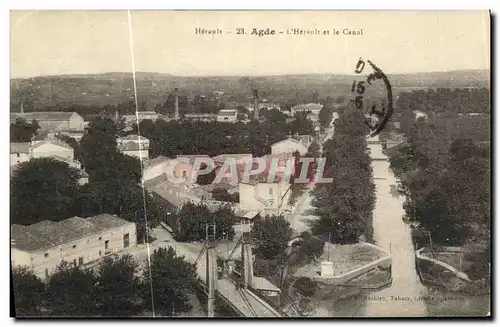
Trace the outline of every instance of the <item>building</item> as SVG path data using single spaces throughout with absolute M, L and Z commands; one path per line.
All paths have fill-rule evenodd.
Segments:
M 40 127 L 39 132 L 55 132 L 73 137 L 77 140 L 81 139 L 84 133 L 84 120 L 78 113 L 74 112 L 22 112 L 18 113 L 11 113 L 10 119 L 12 124 L 16 119 L 21 118 L 29 122 L 36 120 Z
M 216 120 L 218 122 L 224 122 L 233 123 L 237 122 L 237 118 L 238 112 L 236 109 L 223 109 L 218 112 Z
M 240 210 L 259 211 L 261 215 L 280 215 L 288 203 L 289 198 L 291 193 L 290 188 L 291 184 L 286 181 L 280 181 L 268 182 L 265 174 L 250 176 L 251 177 L 248 183 L 240 182 L 239 186 Z
M 305 144 L 302 142 L 294 138 L 290 137 L 286 139 L 278 142 L 271 145 L 271 154 L 275 155 L 280 154 L 285 154 L 287 153 L 292 154 L 298 151 L 302 156 L 306 154 L 308 150 L 310 144 Z
M 241 180 L 243 173 L 248 162 L 251 162 L 253 159 L 252 154 L 222 154 L 212 158 L 215 166 L 214 169 L 216 178 L 219 174 L 220 170 L 224 167 L 225 170 L 224 175 L 221 175 L 222 178 L 221 181 L 232 182 L 237 182 L 233 180 L 232 181 L 234 172 L 232 170 L 234 167 L 233 163 L 237 164 L 236 165 L 238 179 L 236 180 Z M 227 165 L 225 168 L 224 165 L 227 161 Z
M 275 165 L 274 170 L 275 168 L 275 174 L 276 178 L 280 179 L 287 177 L 287 171 L 288 173 L 288 180 L 290 180 L 290 176 L 294 176 L 295 170 L 295 159 L 292 153 L 282 153 L 278 154 L 264 155 L 266 156 L 261 157 L 266 160 L 266 167 L 263 173 L 269 173 L 271 169 L 271 165 Z
M 163 156 L 159 156 L 148 160 L 143 163 L 143 181 L 145 182 L 155 178 L 162 175 L 165 175 L 169 166 L 169 163 L 171 159 Z
M 118 138 L 117 141 L 117 146 L 120 152 L 124 153 L 123 154 L 139 158 L 140 159 L 149 159 L 149 147 L 150 143 L 149 139 L 139 135 L 132 134 L 127 136 Z
M 12 266 L 26 266 L 42 279 L 49 277 L 63 261 L 79 266 L 95 262 L 106 256 L 120 251 L 126 248 L 136 246 L 136 227 L 135 223 L 124 220 L 116 216 L 107 214 L 103 214 L 88 218 L 74 217 L 59 222 L 43 221 L 29 226 L 11 225 L 11 258 Z
M 428 118 L 428 115 L 427 114 L 423 112 L 418 110 L 414 110 L 413 113 L 414 115 L 414 119 L 417 120 L 421 118 L 426 119 Z
M 30 158 L 42 158 L 51 157 L 60 158 L 65 161 L 69 161 L 72 162 L 74 158 L 74 149 L 67 144 L 55 138 L 36 142 L 30 148 Z
M 300 104 L 295 106 L 290 109 L 292 116 L 299 112 L 309 112 L 319 116 L 319 112 L 323 109 L 323 105 L 315 103 L 310 103 L 308 104 Z
M 140 111 L 136 113 L 138 114 L 128 115 L 122 115 L 121 118 L 125 120 L 125 124 L 129 126 L 131 126 L 135 123 L 140 122 L 144 120 L 150 120 L 155 121 L 159 119 L 159 115 L 154 111 Z
M 29 151 L 31 146 L 30 142 L 11 142 L 10 145 L 10 167 L 15 166 L 28 161 L 30 160 Z
M 184 115 L 184 120 L 192 121 L 205 122 L 213 122 L 217 121 L 217 116 L 216 114 L 200 113 L 190 113 Z

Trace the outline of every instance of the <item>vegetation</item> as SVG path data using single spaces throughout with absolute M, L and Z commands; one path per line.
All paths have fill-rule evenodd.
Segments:
M 352 106 L 343 111 L 336 123 L 336 134 L 324 144 L 324 155 L 327 160 L 326 176 L 333 178 L 333 182 L 318 187 L 313 192 L 313 204 L 316 208 L 316 212 L 319 217 L 312 225 L 312 233 L 322 238 L 329 233 L 331 243 L 356 243 L 362 235 L 369 241 L 372 235 L 372 212 L 375 200 L 375 189 L 372 179 L 372 174 L 369 157 L 365 150 L 367 147 L 365 138 L 368 133 L 367 126 L 363 123 L 364 119 L 363 113 Z
M 29 123 L 25 120 L 21 118 L 17 118 L 15 122 L 10 124 L 10 132 L 11 142 L 30 142 L 31 138 L 35 135 L 40 126 L 37 121 L 32 121 L 34 122 Z
M 301 118 L 287 125 L 284 119 L 270 120 L 260 123 L 254 122 L 246 124 L 242 123 L 231 124 L 212 122 L 183 122 L 158 120 L 154 122 L 150 120 L 145 120 L 139 123 L 140 134 L 151 140 L 150 147 L 150 156 L 155 157 L 160 155 L 168 157 L 175 157 L 179 155 L 205 154 L 213 157 L 224 153 L 231 154 L 248 153 L 259 157 L 271 152 L 271 145 L 286 138 L 288 134 L 298 132 L 302 134 L 309 134 L 313 130 L 311 121 L 302 115 Z M 205 175 L 202 179 L 203 181 L 211 176 Z M 276 110 L 272 111 L 280 115 Z
M 239 203 L 239 193 L 235 193 L 231 194 L 225 189 L 215 188 L 212 193 L 212 198 L 217 201 L 228 202 L 235 203 Z
M 50 158 L 41 158 L 32 160 L 20 164 L 19 168 L 14 171 L 11 180 L 11 223 L 26 225 L 36 223 L 40 221 L 47 220 L 59 221 L 74 216 L 77 211 L 78 205 L 77 199 L 79 195 L 79 187 L 78 183 L 79 175 L 78 171 L 69 167 L 66 163 Z
M 144 308 L 152 308 L 157 315 L 164 316 L 172 316 L 177 313 L 188 312 L 191 308 L 189 295 L 194 293 L 197 281 L 197 275 L 195 265 L 189 263 L 182 257 L 177 256 L 173 248 L 160 248 L 154 251 L 150 259 L 150 267 L 144 267 L 143 272 L 144 279 L 141 285 L 141 289 L 140 293 L 144 304 Z
M 262 219 L 257 221 L 253 224 L 251 233 L 254 240 L 254 251 L 257 258 L 273 260 L 287 257 L 285 253 L 288 247 L 288 242 L 292 239 L 293 231 L 288 221 L 282 216 L 267 216 Z
M 94 316 L 123 317 L 138 316 L 144 311 L 151 311 L 164 316 L 169 316 L 175 313 L 190 311 L 189 294 L 193 293 L 197 280 L 195 268 L 181 257 L 177 256 L 171 247 L 156 249 L 151 255 L 151 267 L 140 268 L 130 255 L 126 255 L 119 257 L 107 257 L 100 263 L 95 272 L 91 269 L 87 269 L 62 262 L 54 274 L 49 277 L 45 283 L 25 267 L 18 267 L 13 270 L 13 287 L 15 303 L 16 315 L 20 317 L 31 316 L 85 317 Z M 153 294 L 154 306 L 152 301 Z
M 433 246 L 467 246 L 473 244 L 482 248 L 483 253 L 472 254 L 482 262 L 475 261 L 473 266 L 482 271 L 483 275 L 488 273 L 491 222 L 490 199 L 491 182 L 490 177 L 490 116 L 466 116 L 461 113 L 489 113 L 489 93 L 486 89 L 470 90 L 445 90 L 412 92 L 404 96 L 401 105 L 414 105 L 416 101 L 420 101 L 421 110 L 439 115 L 415 121 L 412 114 L 407 112 L 402 116 L 401 125 L 402 131 L 406 136 L 407 142 L 388 151 L 392 169 L 401 180 L 400 191 L 406 195 L 405 209 L 406 213 L 405 220 L 429 233 Z M 418 240 L 420 246 L 425 244 L 427 237 Z M 473 276 L 479 275 L 474 271 Z
M 185 204 L 179 212 L 175 214 L 176 221 L 180 222 L 180 229 L 175 236 L 176 240 L 184 242 L 189 241 L 198 241 L 206 239 L 206 224 L 216 224 L 216 239 L 221 239 L 223 238 L 231 240 L 234 238 L 235 233 L 233 227 L 237 220 L 233 210 L 227 206 L 222 206 L 213 212 L 211 212 L 207 206 L 203 204 L 195 204 L 190 202 L 190 203 Z

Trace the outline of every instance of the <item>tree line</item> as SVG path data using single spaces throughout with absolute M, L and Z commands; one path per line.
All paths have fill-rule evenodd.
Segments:
M 290 134 L 313 134 L 314 130 L 311 121 L 307 119 L 306 114 L 298 114 L 293 122 L 287 123 L 284 115 L 275 109 L 266 112 L 266 117 L 272 117 L 261 123 L 255 122 L 246 124 L 242 123 L 236 123 L 232 124 L 212 122 L 183 122 L 159 120 L 154 122 L 150 120 L 144 120 L 139 123 L 138 132 L 150 140 L 150 157 L 158 156 L 175 157 L 179 155 L 206 154 L 212 157 L 223 153 L 228 154 L 249 153 L 259 157 L 270 152 L 271 145 L 286 138 Z
M 408 92 L 402 92 L 398 97 L 396 103 L 396 107 L 401 112 L 417 110 L 425 112 L 429 112 L 442 113 L 446 112 L 463 113 L 490 113 L 490 91 L 485 87 L 469 89 L 459 88 L 454 89 L 442 88 L 423 90 L 419 90 Z
M 364 113 L 352 106 L 343 109 L 335 124 L 335 132 L 333 138 L 324 143 L 324 155 L 327 161 L 326 176 L 333 179 L 332 183 L 324 184 L 314 190 L 312 204 L 316 209 L 316 213 L 319 219 L 315 220 L 312 226 L 312 234 L 324 237 L 328 235 L 328 239 L 333 243 L 354 243 L 359 241 L 361 237 L 368 241 L 372 240 L 372 212 L 375 201 L 375 188 L 372 177 L 371 160 L 367 152 L 366 136 L 368 135 L 368 127 L 364 122 Z
M 150 266 L 141 265 L 129 255 L 106 257 L 94 268 L 83 268 L 63 262 L 59 265 L 54 273 L 44 282 L 25 267 L 17 267 L 13 269 L 12 276 L 16 317 L 36 317 L 45 316 L 68 317 L 121 317 L 142 316 L 153 313 L 157 316 L 170 316 L 191 311 L 190 295 L 194 294 L 198 279 L 194 265 L 189 263 L 182 257 L 177 256 L 173 248 L 158 248 L 150 255 Z

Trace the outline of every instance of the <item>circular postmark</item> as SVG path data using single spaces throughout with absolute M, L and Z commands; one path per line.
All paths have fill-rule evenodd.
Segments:
M 387 77 L 380 68 L 377 67 L 373 62 L 359 58 L 355 68 L 355 74 L 362 74 L 368 64 L 372 71 L 362 79 L 353 81 L 351 91 L 357 95 L 351 101 L 357 108 L 365 111 L 365 117 L 367 118 L 364 123 L 368 125 L 370 129 L 370 137 L 375 136 L 381 132 L 388 122 L 392 115 L 393 111 L 393 104 L 392 87 Z M 377 97 L 376 92 L 372 95 L 374 99 L 370 103 L 366 93 L 369 88 L 374 87 L 374 82 L 382 80 L 384 87 L 385 95 Z

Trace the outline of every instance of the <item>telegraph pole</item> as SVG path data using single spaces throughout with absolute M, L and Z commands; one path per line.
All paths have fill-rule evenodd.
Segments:
M 207 305 L 207 309 L 208 317 L 215 317 L 214 303 L 217 277 L 216 268 L 215 239 L 216 235 L 216 224 L 207 225 L 206 226 L 206 238 L 205 242 L 206 252 L 206 282 L 207 286 L 206 293 L 208 297 Z

